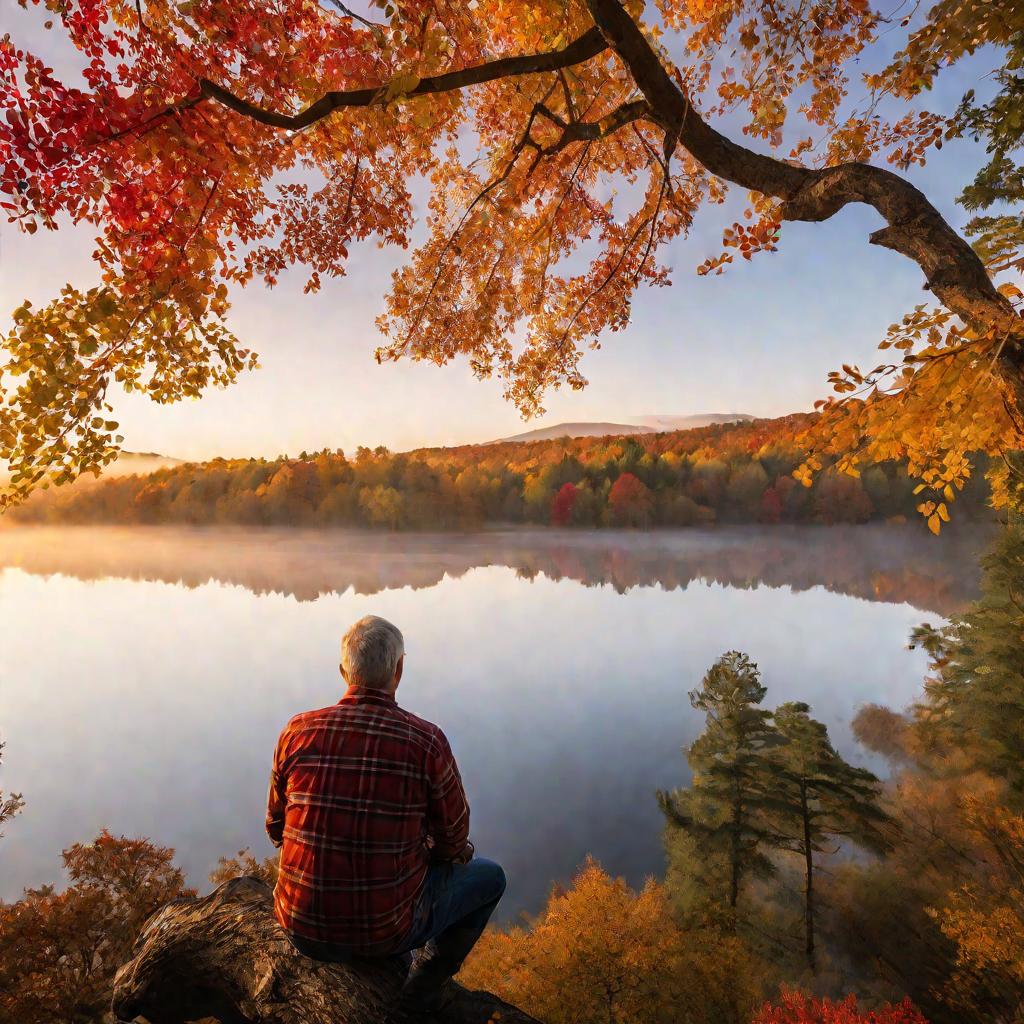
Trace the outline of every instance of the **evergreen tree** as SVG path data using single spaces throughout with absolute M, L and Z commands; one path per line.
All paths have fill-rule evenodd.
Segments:
M 837 851 L 827 849 L 830 843 L 847 840 L 865 849 L 881 853 L 891 847 L 887 832 L 891 821 L 880 805 L 881 784 L 871 772 L 848 764 L 831 744 L 825 725 L 810 717 L 808 704 L 801 702 L 791 702 L 779 706 L 774 715 L 774 724 L 783 742 L 772 751 L 778 786 L 771 821 L 775 829 L 774 844 L 799 855 L 804 863 L 804 927 L 805 953 L 810 969 L 815 970 L 815 855 Z
M 756 664 L 744 654 L 733 650 L 719 658 L 704 677 L 701 688 L 688 694 L 692 707 L 705 713 L 705 729 L 686 754 L 693 775 L 690 788 L 658 793 L 658 801 L 671 826 L 685 830 L 694 840 L 698 850 L 706 851 L 711 859 L 724 854 L 728 867 L 728 904 L 735 924 L 735 912 L 744 879 L 751 875 L 763 877 L 772 874 L 773 866 L 763 849 L 772 837 L 767 825 L 768 811 L 773 802 L 773 779 L 776 769 L 769 754 L 781 741 L 771 722 L 771 713 L 759 707 L 766 693 Z
M 925 625 L 913 631 L 912 643 L 923 645 L 931 657 L 933 674 L 926 682 L 926 700 L 916 708 L 917 730 L 926 747 L 962 750 L 976 768 L 1006 781 L 1014 807 L 1024 806 L 1024 529 L 1015 527 L 1007 529 L 983 560 L 984 573 L 981 597 L 967 612 L 952 619 L 949 625 L 938 629 Z

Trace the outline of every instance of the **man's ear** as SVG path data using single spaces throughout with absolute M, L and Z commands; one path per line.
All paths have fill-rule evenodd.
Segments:
M 343 679 L 347 684 L 348 678 L 344 668 L 342 664 L 339 664 L 339 671 Z
M 401 658 L 400 658 L 396 667 L 394 678 L 394 685 L 396 689 L 402 678 L 404 667 L 404 653 Z

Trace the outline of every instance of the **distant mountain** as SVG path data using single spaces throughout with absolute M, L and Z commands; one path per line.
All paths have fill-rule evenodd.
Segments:
M 751 421 L 757 417 L 742 413 L 707 413 L 690 415 L 653 415 L 637 417 L 634 422 L 661 432 L 697 428 L 717 424 Z
M 607 422 L 570 422 L 536 429 L 498 440 L 505 442 L 520 442 L 550 440 L 567 437 L 636 435 L 656 432 L 657 428 L 641 424 L 627 424 Z
M 140 453 L 122 451 L 114 463 L 104 470 L 104 475 L 113 476 L 142 475 L 152 473 L 157 470 L 182 464 L 183 460 L 174 458 L 153 452 Z
M 632 423 L 598 422 L 569 422 L 536 429 L 501 439 L 505 442 L 520 442 L 550 440 L 565 437 L 618 436 L 642 434 L 698 428 L 710 425 L 747 421 L 756 418 L 747 414 L 737 413 L 708 413 L 681 416 L 675 415 L 652 415 L 638 418 Z
M 115 462 L 104 468 L 100 479 L 110 477 L 122 477 L 132 475 L 146 475 L 161 469 L 182 464 L 183 460 L 152 452 L 140 453 L 122 451 Z M 10 476 L 9 471 L 5 465 L 0 465 L 0 485 L 6 484 Z M 88 486 L 98 481 L 89 474 L 78 478 L 77 483 Z

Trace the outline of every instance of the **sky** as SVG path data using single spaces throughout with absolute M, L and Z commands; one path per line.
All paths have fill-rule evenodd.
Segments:
M 454 445 L 486 441 L 536 427 L 572 420 L 630 421 L 647 415 L 733 412 L 769 417 L 807 409 L 828 393 L 826 374 L 844 362 L 875 366 L 877 345 L 888 325 L 930 297 L 918 266 L 892 252 L 868 244 L 866 237 L 883 223 L 873 209 L 850 206 L 824 224 L 784 224 L 780 250 L 731 267 L 721 276 L 697 277 L 696 266 L 721 251 L 721 232 L 736 216 L 728 207 L 702 210 L 689 236 L 661 250 L 660 259 L 673 270 L 671 287 L 639 291 L 628 330 L 605 337 L 600 350 L 585 355 L 582 368 L 590 383 L 583 392 L 553 391 L 546 399 L 547 414 L 526 424 L 503 398 L 500 381 L 477 382 L 464 360 L 443 367 L 407 362 L 378 365 L 372 355 L 381 338 L 373 325 L 402 252 L 365 243 L 352 250 L 347 277 L 325 281 L 319 295 L 302 295 L 303 272 L 287 273 L 273 291 L 257 282 L 234 294 L 229 324 L 244 346 L 259 352 L 261 366 L 229 388 L 172 406 L 159 406 L 138 395 L 115 395 L 113 401 L 127 450 L 157 452 L 181 458 L 242 457 L 383 444 L 397 451 L 425 445 Z M 0 331 L 10 327 L 10 314 L 24 299 L 43 305 L 68 281 L 87 288 L 99 277 L 91 261 L 93 231 L 74 227 L 27 236 L 0 225 Z M 968 217 L 953 201 L 984 159 L 980 146 L 961 140 L 932 155 L 927 166 L 908 174 L 957 229 Z M 56 33 L 42 31 L 39 10 L 24 11 L 6 2 L 3 25 L 17 43 L 43 55 L 60 74 L 74 66 Z M 984 93 L 993 58 L 983 53 L 948 73 L 926 101 L 931 109 L 950 110 L 968 87 Z

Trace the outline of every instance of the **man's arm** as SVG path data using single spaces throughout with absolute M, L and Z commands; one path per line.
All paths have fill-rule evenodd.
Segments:
M 271 773 L 267 803 L 266 832 L 272 844 L 278 848 L 282 846 L 285 817 L 286 799 L 286 781 L 281 769 L 281 757 L 287 728 L 279 739 L 275 750 Z
M 432 842 L 432 854 L 437 860 L 465 862 L 471 859 L 474 850 L 468 840 L 470 812 L 460 774 L 446 737 L 439 732 L 438 750 L 430 765 L 430 787 L 428 809 L 428 832 Z

